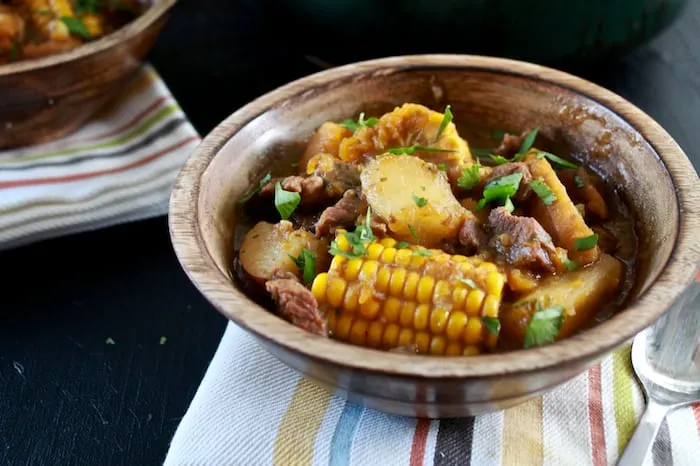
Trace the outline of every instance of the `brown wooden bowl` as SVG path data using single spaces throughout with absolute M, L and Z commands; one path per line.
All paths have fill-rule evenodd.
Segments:
M 271 353 L 312 380 L 368 407 L 396 414 L 433 418 L 466 416 L 502 409 L 534 397 L 576 376 L 659 318 L 692 277 L 695 265 L 700 259 L 700 200 L 698 176 L 681 149 L 655 121 L 624 99 L 591 83 L 559 71 L 522 62 L 477 56 L 429 55 L 381 59 L 344 66 L 303 78 L 265 95 L 242 108 L 213 130 L 187 160 L 173 190 L 170 206 L 170 231 L 176 254 L 193 283 L 221 313 L 252 334 Z M 280 163 L 280 149 L 307 140 L 315 128 L 327 120 L 340 120 L 365 111 L 387 110 L 405 102 L 419 102 L 440 111 L 449 102 L 459 126 L 472 125 L 489 128 L 520 130 L 540 126 L 542 136 L 568 149 L 612 182 L 637 214 L 641 253 L 638 260 L 638 281 L 628 306 L 609 320 L 562 341 L 540 348 L 471 357 L 439 357 L 388 353 L 349 345 L 303 332 L 255 303 L 227 278 L 234 248 L 234 230 L 237 220 L 236 200 L 273 164 Z
M 167 19 L 168 13 L 176 0 L 153 0 L 151 7 L 135 20 L 109 35 L 66 52 L 38 59 L 22 61 L 0 66 L 0 150 L 51 141 L 60 138 L 77 130 L 93 116 L 110 98 L 117 96 L 137 70 L 143 58 L 150 49 Z

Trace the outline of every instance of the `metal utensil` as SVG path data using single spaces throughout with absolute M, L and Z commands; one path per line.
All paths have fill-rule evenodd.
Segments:
M 700 401 L 700 282 L 696 279 L 672 305 L 668 312 L 653 325 L 636 336 L 633 342 L 631 356 L 633 368 L 643 387 L 647 402 L 646 408 L 635 431 L 619 461 L 618 466 L 640 466 L 651 449 L 662 422 L 670 411 L 679 407 Z

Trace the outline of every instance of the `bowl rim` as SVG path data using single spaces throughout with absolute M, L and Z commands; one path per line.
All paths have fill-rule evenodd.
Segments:
M 254 335 L 276 346 L 333 367 L 412 378 L 441 379 L 498 378 L 504 375 L 554 369 L 565 363 L 588 364 L 627 342 L 665 313 L 669 305 L 693 279 L 696 265 L 700 260 L 700 248 L 692 238 L 700 233 L 700 192 L 697 188 L 698 175 L 684 152 L 666 131 L 647 114 L 618 95 L 586 80 L 558 70 L 522 61 L 475 55 L 432 54 L 388 57 L 354 63 L 323 71 L 301 78 L 267 93 L 236 111 L 211 131 L 185 162 L 174 186 L 170 199 L 169 224 L 171 239 L 177 257 L 189 278 L 204 296 L 219 312 Z M 198 225 L 200 181 L 211 161 L 234 134 L 255 118 L 289 99 L 338 80 L 361 76 L 440 68 L 481 70 L 520 76 L 526 79 L 546 82 L 579 94 L 613 111 L 643 137 L 657 153 L 675 189 L 679 215 L 676 242 L 669 258 L 657 278 L 637 300 L 615 316 L 591 329 L 543 347 L 472 357 L 444 356 L 438 359 L 433 356 L 384 353 L 310 334 L 297 328 L 255 303 L 230 282 L 230 278 L 216 266 L 204 242 Z
M 128 39 L 134 37 L 148 28 L 169 11 L 178 0 L 154 0 L 149 8 L 141 15 L 117 30 L 94 41 L 86 43 L 68 51 L 34 59 L 22 60 L 12 63 L 0 65 L 0 78 L 16 74 L 52 67 L 96 54 L 118 45 Z

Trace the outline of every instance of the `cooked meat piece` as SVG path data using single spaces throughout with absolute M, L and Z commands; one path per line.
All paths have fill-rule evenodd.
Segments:
M 356 188 L 360 186 L 360 173 L 357 165 L 335 161 L 332 169 L 327 171 L 317 170 L 316 174 L 320 176 L 325 180 L 327 193 L 331 196 L 336 198 L 342 196 L 347 190 Z
M 503 207 L 499 207 L 492 210 L 489 216 L 489 224 L 493 234 L 490 244 L 508 263 L 516 267 L 542 272 L 552 273 L 557 270 L 558 257 L 557 249 L 554 245 L 550 236 L 534 218 L 515 216 L 510 213 Z
M 316 236 L 320 237 L 326 234 L 334 234 L 337 227 L 349 228 L 353 226 L 359 215 L 366 211 L 367 207 L 366 203 L 363 201 L 355 190 L 349 190 L 344 193 L 342 198 L 334 205 L 325 209 L 322 213 L 316 225 Z
M 386 236 L 388 229 L 387 225 L 382 218 L 376 215 L 372 214 L 370 218 L 370 226 L 374 235 L 378 237 L 382 237 Z M 357 225 L 361 225 L 365 224 L 366 220 L 366 210 L 358 216 L 355 223 Z
M 584 203 L 587 214 L 592 214 L 603 220 L 608 219 L 608 210 L 604 199 L 594 178 L 582 167 L 571 169 L 560 170 L 557 174 L 570 197 L 574 203 Z
M 530 130 L 525 131 L 520 135 L 514 135 L 508 133 L 504 134 L 503 138 L 500 144 L 497 148 L 493 150 L 493 153 L 500 155 L 507 158 L 511 158 L 518 153 L 525 137 L 532 131 Z
M 271 280 L 278 280 L 285 279 L 299 281 L 299 279 L 298 275 L 292 272 L 278 269 L 277 269 L 273 271 L 272 275 Z
M 275 301 L 279 312 L 282 316 L 296 326 L 315 334 L 323 336 L 328 336 L 326 323 L 319 309 L 317 301 L 313 294 L 296 279 L 281 278 L 268 281 L 265 285 L 266 289 L 271 295 Z
M 523 177 L 521 181 L 519 190 L 514 197 L 514 200 L 518 202 L 524 202 L 531 196 L 532 192 L 531 188 L 527 184 L 532 181 L 532 176 L 526 163 L 520 162 L 514 162 L 512 163 L 503 164 L 492 168 L 482 182 L 482 189 L 490 181 L 498 178 L 516 173 L 522 173 Z
M 464 221 L 458 233 L 458 240 L 462 245 L 475 250 L 481 249 L 487 245 L 488 239 L 481 227 L 477 219 L 473 217 L 464 219 Z
M 419 349 L 417 345 L 412 343 L 392 348 L 387 351 L 395 353 L 413 354 L 417 354 L 419 353 Z
M 287 191 L 301 193 L 301 205 L 311 205 L 320 203 L 327 200 L 327 194 L 324 185 L 324 181 L 320 176 L 314 175 L 304 177 L 300 176 L 290 176 L 283 178 L 274 178 L 261 189 L 259 195 L 262 196 L 274 196 L 276 181 L 281 181 L 282 188 Z

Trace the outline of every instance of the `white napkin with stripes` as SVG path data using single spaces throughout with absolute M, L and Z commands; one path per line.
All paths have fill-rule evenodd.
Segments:
M 121 97 L 105 108 L 79 131 L 59 141 L 7 151 L 0 151 L 0 250 L 58 236 L 166 214 L 170 192 L 178 172 L 187 157 L 201 139 L 153 67 L 146 64 L 139 71 Z

